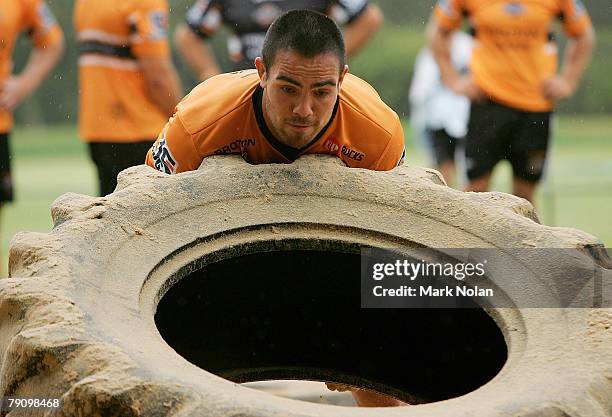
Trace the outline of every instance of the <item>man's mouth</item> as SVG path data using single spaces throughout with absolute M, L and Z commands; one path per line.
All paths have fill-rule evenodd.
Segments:
M 311 127 L 313 125 L 307 124 L 301 124 L 289 123 L 290 126 L 297 129 L 306 129 Z

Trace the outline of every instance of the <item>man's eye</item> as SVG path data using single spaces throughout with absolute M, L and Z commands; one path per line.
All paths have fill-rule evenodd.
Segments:
M 284 87 L 281 87 L 281 91 L 285 92 L 283 93 L 291 94 L 295 93 L 295 88 L 286 86 L 282 86 Z
M 330 93 L 330 91 L 326 90 L 316 90 L 315 93 L 316 96 L 321 97 L 325 97 L 329 95 Z

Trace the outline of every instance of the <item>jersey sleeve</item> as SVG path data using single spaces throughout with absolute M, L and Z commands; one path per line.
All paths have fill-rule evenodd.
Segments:
M 331 3 L 329 14 L 339 25 L 350 24 L 362 14 L 368 6 L 368 0 L 336 0 Z
M 462 0 L 439 0 L 433 10 L 433 17 L 438 24 L 445 29 L 450 30 L 456 29 L 461 25 L 463 14 L 464 5 Z
M 164 127 L 156 141 L 147 154 L 145 163 L 150 166 L 162 172 L 169 174 L 174 174 L 197 169 L 203 159 L 199 153 L 194 143 L 192 136 L 188 133 L 179 116 L 175 114 Z
M 592 26 L 590 17 L 584 5 L 581 0 L 562 0 L 561 5 L 561 19 L 562 17 L 564 31 L 570 36 L 579 36 Z
M 54 45 L 61 41 L 63 34 L 61 29 L 53 13 L 47 4 L 41 0 L 31 0 L 27 2 L 26 11 L 24 15 L 24 20 L 21 25 L 27 31 L 34 46 L 40 48 Z
M 128 20 L 131 30 L 131 47 L 132 51 L 136 57 L 165 57 L 169 56 L 169 47 L 167 38 L 168 30 L 168 5 L 166 0 L 141 0 L 134 3 L 137 4 L 129 15 Z
M 375 165 L 373 169 L 381 171 L 387 171 L 403 164 L 405 156 L 405 150 L 404 133 L 399 118 L 397 118 L 393 130 L 392 135 L 387 145 Z
M 198 0 L 188 11 L 185 17 L 185 21 L 190 29 L 201 38 L 206 38 L 215 34 L 222 24 L 222 4 L 220 1 L 202 0 Z

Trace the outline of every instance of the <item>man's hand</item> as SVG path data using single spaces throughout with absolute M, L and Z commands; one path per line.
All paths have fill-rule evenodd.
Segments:
M 326 386 L 329 390 L 334 391 L 342 392 L 351 391 L 356 388 L 349 385 L 331 382 L 325 382 Z
M 475 82 L 471 75 L 463 75 L 449 81 L 448 87 L 457 94 L 466 96 L 473 102 L 477 102 L 481 101 L 485 98 L 485 94 Z
M 11 76 L 5 80 L 0 89 L 0 108 L 7 111 L 11 112 L 19 105 L 23 102 L 23 101 L 31 92 L 27 83 L 21 78 L 17 76 Z
M 562 76 L 558 75 L 555 75 L 543 81 L 541 87 L 542 93 L 547 100 L 553 101 L 557 101 L 570 96 L 574 93 L 575 87 Z
M 326 385 L 329 390 L 343 392 L 350 391 L 359 407 L 390 407 L 405 406 L 409 404 L 396 399 L 387 395 L 381 394 L 377 392 L 366 389 L 358 388 L 350 385 L 328 382 L 326 382 Z
M 541 85 L 541 90 L 544 97 L 551 101 L 556 101 L 571 96 L 576 90 L 579 84 L 580 79 L 590 59 L 595 42 L 595 35 L 593 29 L 591 27 L 579 36 L 569 38 L 565 48 L 564 61 L 560 73 L 549 78 L 543 81 Z
M 59 60 L 63 53 L 64 49 L 64 41 L 62 37 L 58 42 L 41 47 L 35 47 L 31 52 L 25 67 L 20 74 L 11 76 L 0 85 L 0 108 L 8 111 L 12 111 L 26 99 L 31 93 L 35 91 Z

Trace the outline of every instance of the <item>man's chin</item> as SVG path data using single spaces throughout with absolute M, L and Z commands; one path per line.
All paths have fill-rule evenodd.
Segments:
M 285 136 L 286 140 L 285 143 L 289 146 L 296 148 L 300 148 L 304 146 L 310 142 L 314 136 L 309 130 L 308 132 L 304 132 L 300 134 L 296 134 L 295 132 L 290 132 L 292 133 Z

